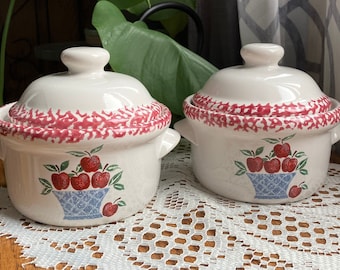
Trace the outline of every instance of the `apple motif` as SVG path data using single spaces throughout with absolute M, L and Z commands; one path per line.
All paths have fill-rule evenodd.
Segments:
M 285 172 L 292 172 L 296 169 L 298 162 L 299 161 L 295 158 L 290 158 L 288 157 L 284 159 L 282 163 L 282 171 Z
M 76 190 L 82 190 L 87 189 L 90 185 L 90 178 L 87 174 L 83 173 L 82 173 L 77 176 L 75 176 L 71 177 L 71 183 L 72 187 Z
M 247 166 L 250 172 L 260 172 L 263 167 L 263 162 L 262 158 L 258 157 L 250 157 L 246 159 Z
M 287 157 L 290 153 L 291 152 L 290 149 L 290 145 L 287 143 L 283 143 L 285 144 L 279 144 L 275 145 L 273 150 L 274 150 L 275 155 L 279 158 L 283 158 Z
M 82 167 L 85 172 L 93 172 L 97 171 L 100 167 L 100 160 L 98 156 L 96 155 L 92 155 L 94 156 L 87 157 L 83 157 L 80 162 L 81 167 Z
M 110 174 L 107 172 L 97 172 L 93 174 L 91 180 L 92 186 L 95 188 L 102 188 L 106 187 L 108 183 L 110 178 Z
M 51 176 L 52 182 L 54 187 L 58 190 L 67 189 L 70 183 L 70 179 L 68 174 L 64 172 L 60 173 L 53 173 Z
M 291 187 L 289 191 L 289 197 L 294 198 L 296 197 L 301 193 L 302 189 L 300 186 L 295 185 Z
M 113 215 L 117 212 L 118 208 L 118 204 L 110 202 L 109 202 L 105 204 L 103 208 L 102 213 L 104 216 L 109 217 Z
M 264 163 L 264 168 L 267 173 L 277 173 L 280 169 L 281 163 L 279 159 L 278 158 L 274 158 L 270 160 L 266 160 Z

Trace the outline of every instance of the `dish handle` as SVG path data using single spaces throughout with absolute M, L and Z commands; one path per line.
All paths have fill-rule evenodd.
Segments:
M 158 155 L 159 160 L 169 153 L 172 149 L 176 147 L 180 140 L 180 134 L 176 131 L 170 128 L 168 128 L 159 138 L 158 142 L 157 143 L 157 150 L 159 150 Z
M 174 128 L 185 138 L 191 142 L 193 144 L 198 145 L 197 142 L 194 130 L 189 121 L 187 120 L 189 119 L 182 119 L 174 124 Z

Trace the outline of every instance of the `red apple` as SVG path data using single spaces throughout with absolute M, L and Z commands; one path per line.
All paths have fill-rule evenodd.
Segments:
M 71 183 L 72 187 L 76 190 L 82 190 L 87 189 L 90 185 L 90 178 L 87 174 L 83 173 L 82 173 L 77 176 L 75 176 L 71 177 Z
M 283 143 L 285 144 L 278 144 L 274 146 L 274 151 L 275 155 L 279 158 L 283 158 L 288 156 L 290 153 L 290 145 L 287 143 Z
M 280 169 L 280 167 L 281 163 L 279 159 L 275 158 L 273 158 L 273 159 L 265 161 L 264 164 L 264 168 L 267 173 L 275 173 L 279 171 Z
M 247 157 L 246 163 L 247 161 L 247 166 L 250 172 L 257 172 L 261 171 L 261 170 L 263 167 L 263 162 L 262 158 L 258 157 L 253 157 L 255 158 L 250 157 L 248 159 Z
M 288 158 L 288 157 L 284 159 L 282 163 L 282 171 L 285 172 L 293 172 L 295 170 L 298 163 L 298 160 L 295 158 Z
M 53 173 L 51 177 L 53 185 L 57 190 L 67 189 L 70 183 L 70 179 L 68 174 L 64 172 L 60 173 Z
M 289 197 L 294 198 L 296 197 L 301 193 L 302 189 L 300 186 L 295 185 L 291 187 L 289 191 Z
M 110 174 L 107 172 L 97 172 L 93 174 L 91 180 L 92 186 L 95 188 L 102 188 L 106 187 L 108 183 L 110 178 Z
M 83 157 L 80 162 L 81 167 L 82 167 L 85 172 L 93 172 L 97 171 L 100 167 L 100 160 L 98 156 L 94 155 L 90 157 Z
M 118 205 L 111 202 L 109 202 L 105 204 L 103 208 L 102 213 L 103 215 L 109 217 L 113 215 L 117 212 L 118 208 Z

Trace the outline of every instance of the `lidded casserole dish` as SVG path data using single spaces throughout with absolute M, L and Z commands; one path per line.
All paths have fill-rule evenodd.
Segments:
M 161 130 L 170 124 L 171 113 L 167 107 L 153 99 L 145 87 L 136 79 L 130 76 L 113 72 L 105 72 L 104 67 L 109 61 L 109 53 L 101 48 L 76 47 L 65 50 L 61 56 L 61 60 L 68 68 L 68 72 L 49 75 L 32 82 L 22 95 L 18 102 L 14 103 L 9 110 L 7 119 L 9 132 L 37 138 L 62 142 L 78 141 L 91 138 L 122 137 L 126 135 L 146 134 Z
M 183 105 L 185 119 L 176 123 L 175 128 L 192 143 L 192 164 L 195 175 L 202 184 L 217 193 L 236 200 L 263 203 L 280 203 L 296 201 L 307 197 L 314 193 L 323 182 L 327 173 L 331 145 L 338 140 L 338 124 L 340 120 L 340 108 L 338 102 L 324 94 L 313 79 L 306 73 L 296 69 L 278 65 L 285 51 L 279 45 L 264 43 L 256 43 L 244 46 L 241 51 L 245 64 L 220 70 L 209 79 L 201 90 L 185 99 Z
M 31 83 L 17 102 L 3 106 L 0 110 L 0 156 L 4 163 L 6 180 L 9 196 L 15 207 L 24 215 L 34 220 L 44 223 L 63 226 L 85 226 L 101 224 L 116 221 L 134 214 L 143 208 L 155 194 L 159 182 L 161 159 L 176 146 L 180 138 L 178 132 L 169 128 L 171 120 L 171 112 L 166 106 L 153 99 L 142 83 L 130 76 L 104 70 L 110 56 L 108 52 L 102 48 L 90 47 L 75 47 L 62 51 L 61 61 L 68 67 L 68 71 L 44 76 Z

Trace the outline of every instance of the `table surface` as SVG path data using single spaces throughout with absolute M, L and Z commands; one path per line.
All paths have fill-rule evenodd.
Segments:
M 65 228 L 49 226 L 37 223 L 22 216 L 13 208 L 8 198 L 6 188 L 0 188 L 0 269 L 76 269 L 260 269 L 266 268 L 279 269 L 335 269 L 340 261 L 340 250 L 339 246 L 340 234 L 340 165 L 331 163 L 327 179 L 323 187 L 310 198 L 296 203 L 284 205 L 259 205 L 232 201 L 207 191 L 197 182 L 191 171 L 190 144 L 183 139 L 175 150 L 165 157 L 162 163 L 162 171 L 158 193 L 144 210 L 125 220 L 110 224 L 84 228 Z M 331 161 L 338 162 L 338 158 L 334 156 Z

